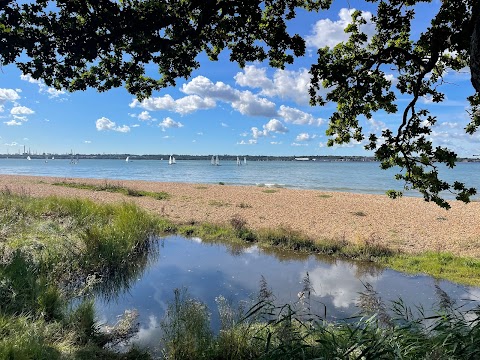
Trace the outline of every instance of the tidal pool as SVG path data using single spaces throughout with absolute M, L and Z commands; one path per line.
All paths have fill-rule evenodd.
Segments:
M 412 276 L 376 266 L 371 263 L 350 262 L 326 257 L 274 250 L 263 251 L 256 246 L 235 249 L 228 245 L 203 243 L 201 239 L 187 239 L 176 235 L 160 239 L 154 243 L 144 270 L 135 273 L 136 279 L 130 279 L 129 284 L 122 283 L 121 290 L 115 293 L 97 297 L 96 302 L 99 323 L 115 323 L 118 317 L 127 309 L 136 309 L 139 314 L 140 329 L 133 342 L 153 348 L 158 345 L 161 334 L 160 322 L 168 305 L 174 299 L 174 288 L 186 288 L 191 296 L 205 303 L 210 310 L 213 330 L 217 328 L 219 321 L 215 299 L 221 295 L 234 304 L 255 298 L 262 275 L 272 290 L 278 304 L 295 303 L 303 286 L 303 280 L 308 273 L 312 289 L 311 300 L 312 311 L 331 320 L 341 320 L 360 313 L 357 305 L 359 294 L 365 291 L 365 284 L 370 283 L 388 307 L 391 301 L 402 299 L 408 306 L 429 309 L 439 301 L 436 285 L 460 304 L 464 301 L 480 301 L 480 289 L 437 280 L 427 276 L 418 275 Z

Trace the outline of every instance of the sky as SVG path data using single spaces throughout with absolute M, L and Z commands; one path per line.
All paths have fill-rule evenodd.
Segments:
M 367 23 L 362 30 L 372 35 L 374 28 L 369 20 L 374 9 L 369 2 L 337 0 L 330 10 L 318 13 L 299 12 L 299 16 L 289 25 L 289 33 L 299 33 L 307 42 L 307 54 L 282 70 L 269 68 L 267 63 L 251 63 L 242 69 L 235 63 L 229 63 L 227 51 L 222 53 L 218 62 L 211 62 L 203 55 L 199 58 L 201 65 L 188 80 L 178 79 L 176 87 L 170 87 L 153 93 L 151 98 L 139 102 L 123 88 L 113 89 L 103 94 L 91 89 L 83 92 L 68 93 L 50 88 L 41 82 L 21 73 L 13 64 L 0 68 L 0 153 L 17 153 L 25 148 L 33 153 L 40 153 L 125 154 L 179 154 L 206 155 L 210 154 L 296 156 L 348 155 L 367 156 L 374 154 L 363 149 L 364 144 L 358 143 L 326 148 L 328 118 L 335 109 L 335 104 L 330 103 L 323 107 L 311 107 L 308 102 L 309 67 L 316 61 L 317 48 L 334 45 L 347 39 L 344 29 L 350 21 L 350 14 L 356 9 L 362 10 Z M 468 122 L 466 97 L 474 93 L 467 70 L 458 73 L 448 72 L 440 89 L 446 93 L 446 101 L 435 105 L 426 97 L 419 102 L 438 118 L 431 137 L 434 145 L 447 146 L 456 151 L 459 156 L 470 157 L 474 154 L 480 154 L 479 135 L 466 135 L 463 129 Z M 400 121 L 400 114 L 377 113 L 370 121 L 361 120 L 365 131 L 380 134 L 385 127 L 396 129 Z M 428 24 L 428 20 L 440 3 L 435 0 L 429 4 L 422 4 L 417 11 L 419 15 L 413 26 L 413 32 L 419 34 Z M 399 96 L 397 102 L 400 109 L 410 100 L 407 96 Z M 395 82 L 395 72 L 386 75 Z M 154 66 L 148 66 L 147 71 L 155 71 Z

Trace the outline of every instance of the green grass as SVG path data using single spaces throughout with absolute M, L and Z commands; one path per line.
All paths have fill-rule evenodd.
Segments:
M 171 197 L 169 193 L 163 192 L 152 192 L 134 189 L 115 184 L 107 183 L 100 185 L 96 185 L 83 183 L 65 182 L 56 182 L 51 185 L 69 187 L 73 188 L 90 190 L 97 191 L 103 191 L 115 193 L 119 193 L 127 196 L 136 197 L 150 197 L 159 200 L 167 200 Z
M 176 224 L 169 220 L 156 217 L 131 204 L 104 205 L 85 200 L 53 197 L 39 198 L 13 194 L 6 190 L 0 193 L 0 359 L 149 359 L 148 354 L 136 349 L 118 355 L 104 346 L 128 336 L 135 319 L 127 316 L 121 328 L 114 331 L 108 336 L 96 327 L 94 307 L 88 296 L 94 294 L 108 298 L 119 289 L 127 290 L 146 268 L 151 250 L 151 237 L 160 234 L 177 234 L 200 237 L 205 241 L 219 241 L 237 246 L 255 243 L 266 249 L 284 249 L 306 254 L 317 253 L 370 261 L 402 271 L 426 274 L 471 285 L 480 285 L 480 260 L 433 252 L 417 255 L 408 255 L 392 251 L 370 241 L 355 245 L 340 239 L 312 239 L 295 230 L 287 228 L 252 230 L 240 215 L 234 215 L 228 224 L 189 223 Z M 400 350 L 403 359 L 456 358 L 478 358 L 479 326 L 468 317 L 451 309 L 430 320 L 428 326 L 419 320 L 402 318 L 397 322 L 392 318 L 389 326 L 381 325 L 379 310 L 371 318 L 363 318 L 356 323 L 342 324 L 307 320 L 299 309 L 273 305 L 268 301 L 263 301 L 249 312 L 233 308 L 222 299 L 218 299 L 223 331 L 214 336 L 206 324 L 209 312 L 203 304 L 179 295 L 175 306 L 169 308 L 170 315 L 164 323 L 164 348 L 171 358 L 191 359 L 200 358 L 207 359 L 358 358 L 394 358 Z M 258 316 L 265 310 L 264 316 L 271 316 L 265 324 Z M 85 300 L 72 304 L 71 300 L 79 295 Z
M 275 189 L 274 189 L 266 189 L 261 191 L 264 193 L 275 193 L 279 191 Z
M 218 207 L 227 207 L 232 205 L 230 203 L 219 200 L 211 200 L 207 203 L 211 206 Z
M 480 259 L 461 257 L 455 256 L 449 253 L 435 252 L 427 252 L 417 255 L 407 254 L 398 254 L 392 257 L 386 257 L 381 259 L 380 263 L 385 266 L 392 268 L 396 270 L 413 274 L 424 273 L 439 279 L 446 279 L 451 281 L 467 285 L 480 286 Z
M 72 308 L 70 300 L 79 295 L 96 294 L 107 298 L 120 289 L 127 289 L 140 275 L 147 263 L 151 237 L 167 226 L 132 204 L 100 205 L 87 200 L 56 198 L 58 197 L 34 198 L 23 195 L 15 195 L 6 190 L 0 193 L 0 314 L 0 359 L 34 359 L 95 358 L 114 359 L 127 358 L 134 353 L 120 354 L 105 349 L 103 345 L 115 340 L 105 338 L 95 326 L 93 304 L 77 302 L 78 306 Z M 140 357 L 146 354 L 136 352 Z

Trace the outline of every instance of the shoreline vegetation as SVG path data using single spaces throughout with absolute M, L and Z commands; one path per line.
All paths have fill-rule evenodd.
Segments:
M 193 195 L 182 190 L 179 194 L 163 184 L 132 182 L 115 183 L 95 180 L 0 176 L 0 358 L 71 359 L 151 359 L 146 350 L 133 347 L 126 352 L 116 353 L 115 346 L 131 339 L 138 328 L 135 311 L 127 311 L 116 325 L 102 327 L 96 323 L 93 298 L 99 296 L 109 299 L 118 291 L 128 290 L 147 266 L 155 236 L 175 234 L 238 245 L 255 243 L 262 247 L 284 248 L 306 253 L 320 253 L 366 261 L 414 273 L 420 272 L 474 286 L 480 283 L 480 262 L 477 258 L 432 250 L 417 254 L 387 247 L 374 238 L 360 239 L 335 238 L 313 239 L 299 230 L 284 226 L 254 228 L 241 213 L 255 210 L 257 205 L 250 197 L 234 202 L 225 197 L 206 196 L 210 202 L 202 202 L 203 209 L 220 209 L 229 220 L 213 222 L 177 219 L 165 206 L 177 202 L 181 205 L 192 202 Z M 464 310 L 438 288 L 439 302 L 433 318 L 427 317 L 421 309 L 407 309 L 400 301 L 387 308 L 367 284 L 362 308 L 363 316 L 344 323 L 328 323 L 318 314 L 309 314 L 308 296 L 299 304 L 275 304 L 267 283 L 261 283 L 258 300 L 247 308 L 239 308 L 219 298 L 218 308 L 223 326 L 217 335 L 212 332 L 209 322 L 209 308 L 178 289 L 162 323 L 163 337 L 159 341 L 165 359 L 288 359 L 297 357 L 310 358 L 395 358 L 400 352 L 405 359 L 453 358 L 464 359 L 479 357 L 480 326 L 480 307 L 470 311 Z M 191 191 L 200 193 L 213 190 L 238 193 L 239 189 L 220 185 L 183 185 Z M 269 198 L 296 190 L 280 189 L 274 193 L 264 193 L 259 189 L 246 187 L 246 191 L 255 191 L 254 197 L 265 203 L 279 200 Z M 348 207 L 351 219 L 367 219 L 373 213 L 367 208 Z M 318 203 L 338 199 L 339 194 L 305 192 Z M 306 278 L 303 291 L 308 294 L 309 286 Z M 233 216 L 227 209 L 235 211 Z
M 199 236 L 208 241 L 220 241 L 236 244 L 256 242 L 268 246 L 290 248 L 300 251 L 321 251 L 368 259 L 392 256 L 386 249 L 367 245 L 341 246 L 335 243 L 315 244 L 292 229 L 250 230 L 241 216 L 232 217 L 229 224 L 188 223 L 178 224 L 142 209 L 131 202 L 104 203 L 80 198 L 52 196 L 31 196 L 25 188 L 19 193 L 5 186 L 0 192 L 0 343 L 0 359 L 151 359 L 147 350 L 133 347 L 125 352 L 115 352 L 115 346 L 129 340 L 138 330 L 135 311 L 127 311 L 114 326 L 101 325 L 96 322 L 93 298 L 99 296 L 108 299 L 117 292 L 128 290 L 145 269 L 152 254 L 154 236 L 173 233 L 189 236 Z M 265 281 L 260 281 L 257 300 L 247 307 L 231 304 L 220 296 L 216 302 L 222 324 L 218 334 L 210 328 L 209 311 L 213 311 L 181 289 L 175 291 L 175 300 L 169 306 L 161 325 L 163 332 L 158 342 L 164 359 L 207 359 L 376 358 L 395 359 L 400 353 L 403 359 L 423 359 L 438 358 L 467 359 L 479 356 L 480 326 L 478 308 L 470 311 L 463 310 L 439 288 L 437 292 L 439 300 L 436 315 L 427 317 L 421 310 L 407 309 L 401 301 L 395 302 L 389 310 L 368 284 L 359 301 L 363 316 L 346 322 L 329 323 L 319 314 L 310 314 L 310 287 L 307 273 L 302 290 L 305 295 L 298 303 L 277 305 Z M 105 195 L 107 187 L 95 192 Z M 63 184 L 55 188 L 65 189 Z M 91 192 L 95 190 L 74 189 Z

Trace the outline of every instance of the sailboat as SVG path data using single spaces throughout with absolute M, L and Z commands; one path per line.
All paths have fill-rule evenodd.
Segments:
M 30 161 L 31 160 L 30 156 L 26 156 L 28 157 L 26 159 Z
M 248 164 L 247 163 L 247 160 L 245 156 L 244 158 L 244 165 Z
M 176 162 L 175 157 L 171 156 L 170 155 L 169 161 L 169 165 L 176 164 Z
M 214 155 L 213 157 L 212 155 L 211 161 L 211 165 L 215 165 Z
M 127 162 L 129 162 L 129 156 L 127 156 L 125 160 Z
M 55 159 L 53 155 L 51 158 L 51 160 L 54 160 Z
M 220 166 L 218 155 L 217 155 L 215 159 L 215 164 L 216 166 Z
M 241 164 L 239 157 L 237 155 L 237 159 L 236 162 L 237 166 L 240 166 Z

